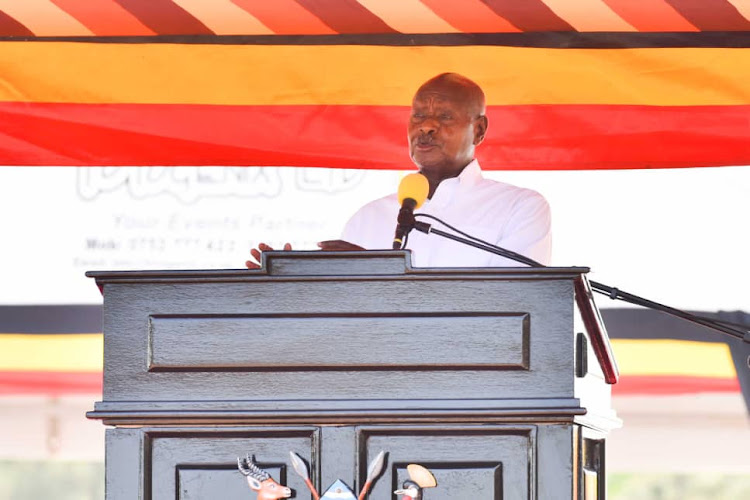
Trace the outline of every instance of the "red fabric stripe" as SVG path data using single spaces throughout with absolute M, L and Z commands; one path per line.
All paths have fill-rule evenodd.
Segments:
M 0 11 L 0 36 L 34 36 L 34 33 L 22 24 L 2 11 Z
M 669 107 L 613 105 L 539 105 L 499 107 L 488 111 L 491 125 L 496 131 L 487 145 L 481 146 L 480 156 L 492 159 L 493 168 L 549 169 L 661 168 L 730 165 L 746 165 L 750 163 L 750 106 L 683 106 Z
M 170 0 L 115 0 L 145 25 L 160 35 L 190 35 L 215 34 L 196 18 Z
M 319 18 L 327 25 L 336 31 L 343 34 L 370 33 L 395 33 L 396 31 L 389 26 L 382 20 L 355 0 L 296 0 L 296 2 Z
M 0 395 L 6 396 L 11 395 L 48 395 L 53 396 L 69 394 L 102 394 L 102 372 L 41 372 L 37 371 L 25 372 L 6 372 L 0 371 Z
M 613 386 L 613 396 L 636 395 L 668 395 L 691 394 L 709 392 L 740 392 L 739 381 L 735 378 L 722 378 L 679 376 L 632 376 L 623 375 L 618 383 Z
M 75 394 L 102 394 L 102 373 L 37 372 L 0 372 L 0 395 L 24 395 L 39 394 L 52 395 Z M 738 379 L 682 376 L 622 376 L 618 384 L 613 386 L 613 396 L 638 395 L 664 395 L 691 394 L 707 392 L 740 392 Z
M 665 0 L 671 5 L 682 15 L 694 25 L 703 31 L 741 31 L 750 30 L 750 21 L 744 18 L 734 6 L 725 0 Z
M 267 0 L 232 0 L 233 3 L 250 13 L 276 34 L 283 35 L 308 34 L 336 34 L 336 32 L 307 10 L 301 6 L 294 0 L 275 0 L 271 3 Z
M 605 3 L 618 15 L 630 24 L 640 31 L 653 32 L 676 31 L 700 31 L 690 23 L 663 0 L 653 0 L 646 2 L 633 2 L 633 0 L 604 0 Z
M 0 395 L 19 395 L 42 394 L 51 395 L 74 394 L 100 394 L 102 390 L 102 374 L 86 372 L 0 372 Z M 621 377 L 619 383 L 613 386 L 613 396 L 636 395 L 648 395 L 687 394 L 707 392 L 740 392 L 739 382 L 734 378 L 723 378 L 676 376 L 626 376 Z
M 571 25 L 558 16 L 544 3 L 540 0 L 525 0 L 521 1 L 513 0 L 481 0 L 501 16 L 523 31 L 576 31 Z
M 189 105 L 0 103 L 0 165 L 276 165 L 400 169 L 411 168 L 404 136 L 409 107 L 385 106 L 230 106 Z M 593 105 L 489 106 L 490 134 L 477 153 L 485 169 L 542 169 L 546 170 L 679 167 L 750 164 L 750 106 L 714 106 L 672 107 Z
M 480 0 L 464 0 L 459 3 L 454 0 L 419 0 L 439 16 L 458 30 L 471 33 L 519 32 L 520 30 L 504 19 L 499 16 Z
M 82 23 L 96 35 L 101 36 L 151 36 L 157 34 L 147 27 L 122 7 L 114 0 L 50 0 L 56 5 Z

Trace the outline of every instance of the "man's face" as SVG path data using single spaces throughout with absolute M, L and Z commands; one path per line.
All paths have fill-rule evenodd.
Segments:
M 467 93 L 457 86 L 443 83 L 436 83 L 419 89 L 413 100 L 412 111 L 408 127 L 408 135 L 411 158 L 423 173 L 434 173 L 445 177 L 456 176 L 473 159 L 475 146 L 484 138 L 484 127 L 477 123 L 479 113 Z

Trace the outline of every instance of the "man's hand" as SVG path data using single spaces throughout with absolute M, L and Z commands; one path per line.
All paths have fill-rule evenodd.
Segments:
M 262 252 L 273 251 L 274 249 L 268 245 L 264 243 L 259 243 L 258 248 L 254 248 L 250 250 L 251 255 L 254 260 L 248 260 L 245 264 L 248 269 L 260 269 L 261 256 Z M 286 243 L 283 248 L 284 251 L 291 251 L 292 249 L 290 243 Z
M 352 251 L 365 250 L 364 248 L 354 244 L 348 242 L 343 240 L 328 240 L 317 243 L 319 248 L 324 251 Z

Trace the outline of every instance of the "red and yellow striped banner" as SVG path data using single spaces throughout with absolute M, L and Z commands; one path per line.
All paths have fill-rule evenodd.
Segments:
M 740 387 L 729 347 L 724 343 L 713 343 L 678 340 L 656 339 L 612 339 L 613 349 L 622 375 L 618 384 L 613 386 L 613 395 L 670 395 L 709 392 L 740 392 Z
M 723 343 L 713 343 L 657 339 L 612 339 L 612 345 L 620 370 L 620 381 L 612 387 L 614 396 L 639 395 L 685 394 L 707 392 L 727 392 L 738 393 L 740 389 L 728 346 Z M 102 334 L 0 334 L 0 395 L 61 394 L 99 394 L 102 389 L 103 344 Z
M 482 33 L 556 31 L 601 32 L 625 32 L 734 31 L 750 29 L 750 5 L 744 0 L 572 0 L 377 0 L 192 0 L 0 0 L 0 36 L 122 36 L 171 35 L 353 34 L 370 33 Z
M 293 44 L 15 42 L 0 42 L 0 65 L 3 69 L 3 83 L 0 87 L 0 165 L 279 165 L 409 169 L 405 132 L 411 95 L 422 82 L 440 72 L 455 70 L 479 82 L 487 96 L 490 131 L 478 154 L 485 169 L 562 169 L 675 167 L 750 164 L 750 49 L 718 47 L 563 48 L 495 45 L 440 46 Z
M 443 70 L 469 75 L 485 90 L 488 106 L 576 105 L 715 106 L 750 105 L 750 50 L 729 50 L 721 48 L 565 49 L 491 46 L 446 47 L 261 45 L 169 44 L 106 44 L 17 42 L 0 44 L 0 65 L 3 69 L 3 85 L 0 89 L 0 101 L 93 104 L 187 104 L 253 106 L 408 106 L 418 85 Z
M 750 165 L 749 98 L 750 4 L 745 0 L 525 0 L 276 0 L 0 0 L 0 165 L 274 165 L 409 169 L 404 129 L 411 97 L 421 83 L 439 73 L 454 71 L 476 80 L 487 92 L 490 131 L 479 155 L 486 169 L 594 169 Z
M 103 344 L 102 334 L 0 334 L 0 395 L 25 395 L 38 394 L 55 395 L 78 394 L 100 394 L 102 390 Z

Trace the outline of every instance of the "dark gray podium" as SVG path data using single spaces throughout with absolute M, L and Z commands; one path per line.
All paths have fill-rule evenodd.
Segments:
M 262 270 L 150 271 L 90 272 L 104 294 L 104 393 L 89 416 L 108 425 L 106 441 L 106 496 L 108 500 L 255 499 L 236 465 L 236 458 L 249 453 L 280 482 L 293 488 L 296 498 L 312 498 L 303 481 L 290 467 L 290 450 L 307 460 L 313 481 L 321 492 L 339 478 L 357 493 L 365 479 L 368 463 L 381 449 L 387 453 L 386 467 L 367 498 L 394 499 L 393 491 L 407 478 L 406 465 L 416 462 L 433 471 L 439 486 L 426 491 L 425 500 L 468 499 L 604 499 L 604 437 L 619 422 L 610 407 L 610 386 L 618 377 L 608 340 L 585 280 L 586 268 L 412 269 L 406 251 L 343 252 L 267 252 Z

